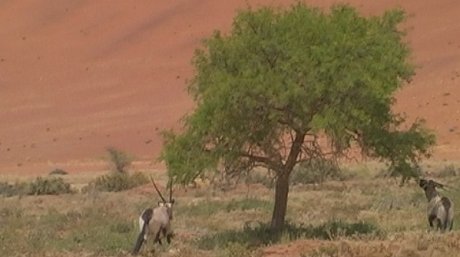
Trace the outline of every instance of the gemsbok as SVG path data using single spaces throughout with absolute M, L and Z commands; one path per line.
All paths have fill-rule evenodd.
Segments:
M 427 212 L 428 221 L 431 229 L 433 229 L 434 222 L 436 222 L 436 228 L 444 232 L 447 230 L 452 230 L 453 226 L 454 211 L 453 207 L 453 202 L 445 196 L 441 196 L 437 191 L 436 188 L 444 188 L 444 185 L 441 184 L 432 180 L 419 179 L 419 185 L 425 192 L 426 197 L 428 201 Z
M 152 177 L 150 177 L 152 183 L 155 189 L 162 201 L 158 202 L 158 206 L 154 208 L 148 208 L 144 210 L 141 214 L 139 218 L 139 229 L 140 231 L 135 244 L 132 254 L 137 255 L 142 247 L 143 243 L 146 243 L 149 236 L 153 236 L 153 244 L 157 243 L 162 244 L 162 239 L 166 237 L 166 240 L 170 245 L 173 234 L 171 226 L 171 221 L 173 218 L 173 212 L 172 208 L 174 204 L 174 200 L 172 197 L 172 183 L 169 183 L 169 201 L 166 200 L 161 193 Z

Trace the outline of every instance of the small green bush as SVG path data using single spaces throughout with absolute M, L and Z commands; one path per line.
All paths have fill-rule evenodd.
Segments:
M 27 187 L 25 194 L 30 195 L 52 195 L 67 194 L 72 192 L 71 189 L 70 184 L 65 182 L 62 178 L 45 178 L 39 177 L 34 181 L 30 182 Z
M 108 147 L 107 150 L 109 157 L 109 159 L 112 165 L 113 171 L 121 173 L 127 173 L 127 168 L 131 165 L 132 161 L 132 157 L 130 156 L 126 153 L 113 147 Z
M 98 177 L 87 186 L 82 189 L 83 192 L 87 192 L 93 189 L 98 191 L 117 192 L 127 190 L 138 186 L 144 184 L 148 183 L 148 179 L 143 173 L 137 172 L 131 175 L 127 173 L 114 172 L 109 174 Z
M 16 195 L 55 195 L 72 193 L 70 184 L 65 182 L 62 178 L 58 178 L 54 177 L 48 178 L 37 177 L 34 181 L 28 182 L 24 182 L 13 184 L 9 184 L 5 182 L 0 182 L 0 194 L 8 197 Z

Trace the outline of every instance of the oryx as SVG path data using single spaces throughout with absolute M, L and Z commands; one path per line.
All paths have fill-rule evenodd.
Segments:
M 171 227 L 171 221 L 173 218 L 173 213 L 172 208 L 174 203 L 174 199 L 172 197 L 172 183 L 169 183 L 169 201 L 166 201 L 156 185 L 152 177 L 150 177 L 152 183 L 156 191 L 160 197 L 162 201 L 158 202 L 158 206 L 154 208 L 148 208 L 144 210 L 141 214 L 139 218 L 139 228 L 140 232 L 137 238 L 132 254 L 135 255 L 139 252 L 142 245 L 147 240 L 148 236 L 153 236 L 153 242 L 156 243 L 162 244 L 162 238 L 166 238 L 168 244 L 170 243 L 172 238 L 173 234 Z
M 453 203 L 451 200 L 444 196 L 440 196 L 435 187 L 443 188 L 445 186 L 441 184 L 432 180 L 419 179 L 419 185 L 425 192 L 426 197 L 428 201 L 427 211 L 427 215 L 430 227 L 433 228 L 434 222 L 436 222 L 436 227 L 442 231 L 452 230 L 453 226 L 453 220 L 454 216 Z

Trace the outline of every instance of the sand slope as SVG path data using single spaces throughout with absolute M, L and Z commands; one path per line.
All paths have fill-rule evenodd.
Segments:
M 192 76 L 191 57 L 203 38 L 210 35 L 214 29 L 229 30 L 235 10 L 246 6 L 246 0 L 217 1 L 213 0 L 135 1 L 75 1 L 41 0 L 15 1 L 0 1 L 0 127 L 0 172 L 39 172 L 62 166 L 74 171 L 99 169 L 107 146 L 114 146 L 133 154 L 140 160 L 146 160 L 146 165 L 158 155 L 162 142 L 157 133 L 166 128 L 178 127 L 177 121 L 194 106 L 186 93 L 186 79 Z M 460 98 L 459 94 L 460 70 L 460 2 L 453 0 L 400 1 L 378 1 L 348 0 L 367 14 L 380 14 L 387 8 L 400 6 L 407 10 L 409 18 L 405 25 L 408 29 L 408 39 L 414 51 L 413 61 L 420 66 L 412 83 L 398 94 L 397 110 L 406 112 L 411 118 L 421 116 L 438 135 L 439 142 L 434 157 L 441 159 L 460 159 Z M 279 5 L 290 1 L 249 1 L 254 7 L 262 4 Z M 318 1 L 308 1 L 314 5 L 327 6 L 337 1 Z

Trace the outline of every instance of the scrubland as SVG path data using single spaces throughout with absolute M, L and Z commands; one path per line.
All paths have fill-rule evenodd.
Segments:
M 191 187 L 176 186 L 174 192 L 175 202 L 173 223 L 175 236 L 171 245 L 165 243 L 161 246 L 149 244 L 143 247 L 140 256 L 278 256 L 321 257 L 348 256 L 352 257 L 393 256 L 460 256 L 460 234 L 458 230 L 458 213 L 453 231 L 445 234 L 429 231 L 425 211 L 427 198 L 413 179 L 401 187 L 399 179 L 387 177 L 378 164 L 362 164 L 346 167 L 341 175 L 322 183 L 306 184 L 293 181 L 289 197 L 286 229 L 280 234 L 271 233 L 268 226 L 271 217 L 273 196 L 269 178 L 258 176 L 247 178 L 235 187 L 220 188 L 203 182 Z M 61 175 L 65 182 L 71 184 L 72 192 L 58 195 L 17 195 L 0 197 L 0 256 L 128 256 L 138 232 L 137 219 L 143 208 L 156 205 L 158 197 L 149 183 L 121 192 L 102 192 L 98 190 L 81 190 L 83 185 L 95 180 L 95 175 Z M 436 163 L 424 166 L 425 175 L 449 186 L 441 193 L 451 198 L 456 206 L 460 206 L 460 171 L 455 164 Z M 150 171 L 141 171 L 147 175 L 152 174 L 162 186 L 166 181 L 166 174 Z

